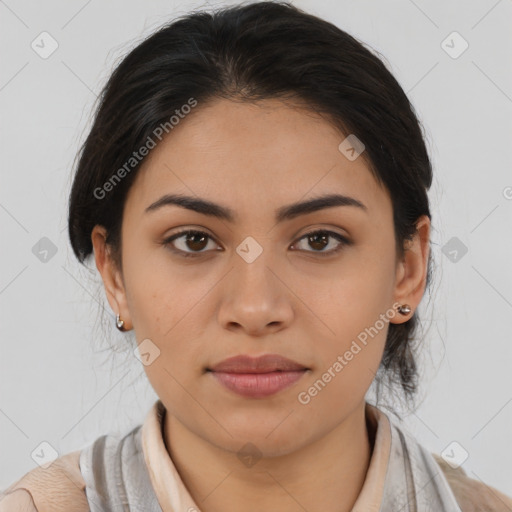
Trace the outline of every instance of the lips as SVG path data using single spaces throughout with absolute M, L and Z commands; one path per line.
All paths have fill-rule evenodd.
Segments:
M 242 355 L 229 358 L 207 369 L 214 379 L 230 391 L 246 398 L 267 398 L 291 386 L 303 377 L 310 369 L 297 362 L 276 354 L 267 354 L 256 358 Z
M 228 373 L 238 373 L 242 374 L 261 373 L 299 371 L 308 369 L 307 367 L 295 361 L 276 354 L 267 354 L 256 358 L 250 356 L 244 355 L 235 356 L 224 360 L 210 368 L 206 369 L 209 371 Z
M 278 354 L 266 354 L 258 357 L 253 357 L 246 355 L 239 355 L 224 360 L 206 369 L 211 376 L 226 389 L 246 398 L 266 398 L 288 388 L 301 379 L 311 369 L 302 364 Z

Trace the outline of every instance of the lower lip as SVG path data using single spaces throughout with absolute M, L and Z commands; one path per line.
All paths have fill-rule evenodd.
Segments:
M 219 382 L 232 391 L 240 395 L 248 397 L 257 398 L 266 397 L 274 394 L 290 386 L 299 380 L 305 374 L 306 370 L 301 370 L 297 371 L 278 371 L 266 373 L 253 373 L 249 374 L 217 372 L 211 372 Z

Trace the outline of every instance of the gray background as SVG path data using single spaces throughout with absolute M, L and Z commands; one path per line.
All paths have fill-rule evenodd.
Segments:
M 95 267 L 81 268 L 73 257 L 66 232 L 66 209 L 73 159 L 87 131 L 94 100 L 114 64 L 145 35 L 173 17 L 197 7 L 218 5 L 222 2 L 130 1 L 27 1 L 0 0 L 0 41 L 3 52 L 0 70 L 1 154 L 0 221 L 1 234 L 0 295 L 0 488 L 4 488 L 36 465 L 30 454 L 45 440 L 60 454 L 79 449 L 104 433 L 124 433 L 142 421 L 156 398 L 136 357 L 121 349 L 131 339 L 117 332 Z M 410 98 L 424 124 L 436 177 L 430 195 L 433 216 L 432 249 L 437 268 L 431 294 L 426 294 L 420 307 L 425 332 L 420 363 L 424 373 L 417 412 L 407 417 L 404 424 L 426 447 L 440 454 L 455 440 L 469 455 L 462 466 L 468 474 L 512 495 L 512 428 L 512 346 L 510 328 L 512 313 L 512 179 L 511 164 L 512 82 L 511 63 L 512 0 L 444 1 L 399 0 L 373 1 L 300 0 L 293 3 L 332 22 L 380 52 Z M 59 43 L 56 51 L 44 60 L 30 45 L 45 30 Z M 447 36 L 456 30 L 470 46 L 455 59 L 463 40 Z M 108 342 L 102 341 L 102 311 L 108 328 Z M 57 253 L 42 251 L 53 244 Z

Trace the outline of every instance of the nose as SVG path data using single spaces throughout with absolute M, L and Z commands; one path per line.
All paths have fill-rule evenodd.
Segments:
M 223 285 L 221 301 L 218 316 L 221 327 L 231 331 L 244 331 L 247 335 L 259 336 L 278 331 L 290 325 L 294 316 L 294 295 L 290 288 L 284 271 L 274 262 L 270 261 L 269 251 L 262 251 L 260 255 L 250 263 L 242 257 L 234 261 L 234 266 L 227 276 Z

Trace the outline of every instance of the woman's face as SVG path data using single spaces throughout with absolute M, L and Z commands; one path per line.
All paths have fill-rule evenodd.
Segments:
M 424 236 L 402 262 L 396 259 L 391 200 L 388 193 L 375 182 L 364 159 L 341 144 L 345 138 L 328 121 L 304 110 L 292 108 L 274 99 L 252 104 L 218 100 L 208 105 L 200 105 L 150 152 L 132 186 L 125 204 L 122 228 L 122 281 L 108 258 L 102 259 L 101 227 L 92 232 L 97 261 L 113 311 L 119 312 L 128 329 L 134 328 L 149 381 L 171 415 L 193 433 L 222 448 L 234 451 L 250 439 L 264 454 L 285 454 L 326 435 L 364 404 L 365 394 L 375 375 L 383 353 L 389 321 L 396 323 L 407 321 L 392 308 L 396 302 L 417 306 L 424 291 L 429 223 L 425 217 L 421 230 Z M 227 387 L 209 369 L 227 358 L 238 355 L 258 356 L 277 353 L 305 367 L 290 386 L 265 396 L 245 396 Z M 216 205 L 194 209 L 169 203 L 149 208 L 166 195 L 182 196 Z M 330 194 L 347 196 L 353 204 L 303 208 L 298 206 Z M 169 242 L 165 240 L 186 229 L 202 232 L 194 236 L 181 235 Z

